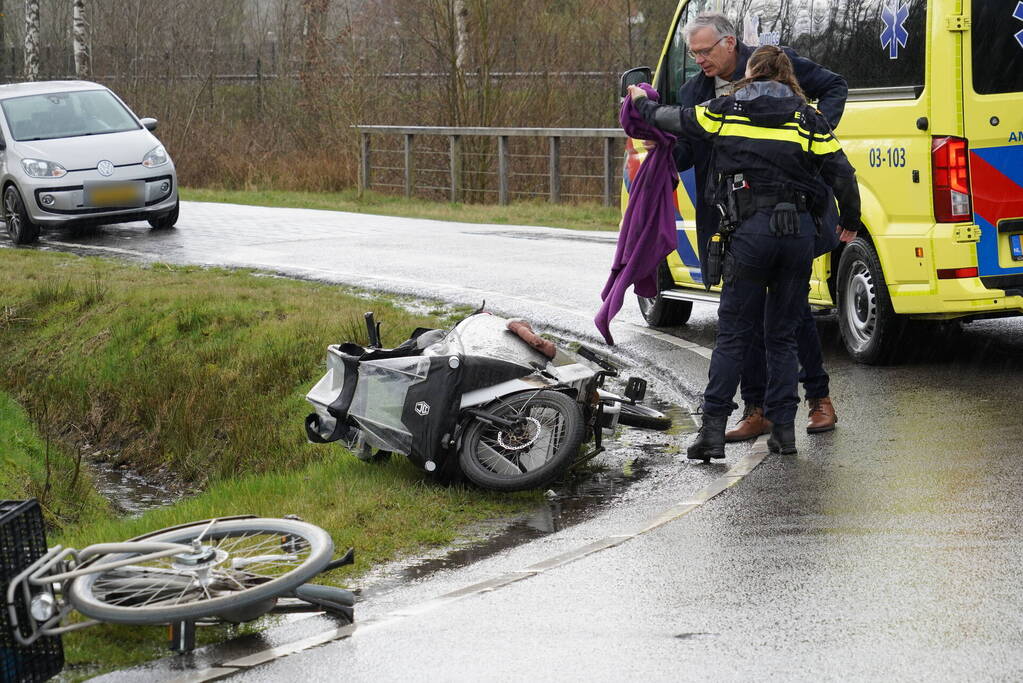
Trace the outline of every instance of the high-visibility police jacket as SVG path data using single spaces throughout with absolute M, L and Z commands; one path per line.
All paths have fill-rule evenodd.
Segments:
M 817 178 L 831 186 L 839 205 L 841 226 L 855 232 L 860 228 L 860 201 L 854 170 L 824 117 L 782 83 L 768 80 L 753 82 L 732 95 L 721 97 L 695 107 L 661 105 L 644 98 L 635 103 L 646 120 L 659 128 L 688 138 L 712 143 L 709 176 L 704 184 L 708 202 L 713 204 L 724 199 L 721 195 L 722 178 L 741 174 L 756 196 L 780 196 L 800 191 L 810 198 L 817 214 L 823 213 L 824 195 Z

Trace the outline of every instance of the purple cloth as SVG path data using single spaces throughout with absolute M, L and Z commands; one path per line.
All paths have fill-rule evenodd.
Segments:
M 633 284 L 636 295 L 653 298 L 658 292 L 657 270 L 659 265 L 676 247 L 674 190 L 679 181 L 673 155 L 676 138 L 646 122 L 634 106 L 631 97 L 626 96 L 620 112 L 620 124 L 629 137 L 656 142 L 655 148 L 649 151 L 635 176 L 629 189 L 628 205 L 623 216 L 610 276 L 601 293 L 603 304 L 593 321 L 608 344 L 615 344 L 609 329 L 609 322 L 621 308 L 626 290 Z M 652 101 L 659 101 L 658 92 L 647 84 L 640 84 Z

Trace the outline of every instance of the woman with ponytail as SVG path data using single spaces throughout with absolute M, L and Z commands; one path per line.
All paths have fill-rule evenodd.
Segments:
M 788 55 L 776 46 L 764 46 L 752 52 L 743 78 L 735 84 L 732 93 L 694 107 L 660 105 L 648 99 L 643 88 L 629 87 L 635 107 L 649 124 L 709 149 L 708 176 L 704 184 L 707 202 L 720 210 L 721 225 L 712 242 L 727 244 L 716 347 L 712 355 L 709 382 L 704 393 L 703 423 L 696 441 L 688 448 L 688 458 L 706 461 L 725 457 L 725 429 L 747 352 L 761 325 L 767 350 L 768 383 L 764 401 L 764 415 L 773 425 L 768 444 L 772 452 L 796 453 L 794 421 L 799 402 L 796 330 L 805 307 L 817 227 L 811 213 L 828 201 L 821 180 L 831 187 L 839 203 L 843 240 L 851 240 L 860 225 L 859 195 L 854 172 L 825 118 L 805 101 Z

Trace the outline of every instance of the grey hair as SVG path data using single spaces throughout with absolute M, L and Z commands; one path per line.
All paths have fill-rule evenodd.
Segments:
M 697 31 L 706 27 L 713 27 L 720 38 L 729 36 L 737 39 L 736 29 L 733 24 L 722 14 L 714 12 L 706 12 L 700 14 L 688 22 L 684 28 L 683 33 L 685 39 L 687 43 L 691 40 L 692 35 Z

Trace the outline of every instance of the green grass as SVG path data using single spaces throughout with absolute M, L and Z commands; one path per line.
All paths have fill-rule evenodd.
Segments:
M 57 253 L 0 248 L 0 267 L 6 278 L 0 296 L 0 395 L 0 416 L 0 498 L 18 498 L 47 491 L 46 511 L 52 530 L 50 542 L 76 546 L 125 538 L 166 526 L 208 517 L 247 513 L 269 516 L 295 514 L 330 531 L 338 548 L 356 547 L 357 563 L 325 578 L 344 586 L 372 565 L 430 546 L 446 544 L 480 520 L 516 513 L 537 505 L 540 494 L 499 495 L 468 488 L 439 486 L 399 456 L 384 464 L 365 465 L 336 445 L 307 444 L 301 422 L 310 409 L 303 396 L 322 373 L 326 344 L 363 336 L 362 312 L 373 309 L 383 324 L 384 344 L 396 344 L 416 326 L 439 326 L 436 316 L 413 315 L 387 301 L 325 285 L 265 277 L 249 272 L 159 265 L 142 266 Z M 86 474 L 74 475 L 78 455 L 85 444 L 152 476 L 172 475 L 202 489 L 202 493 L 135 519 L 114 518 L 89 486 Z M 103 661 L 105 668 L 131 664 L 164 654 L 162 630 L 101 626 L 65 636 L 72 675 L 95 674 L 89 662 Z M 213 632 L 212 639 L 231 634 L 229 630 Z
M 194 201 L 220 202 L 279 207 L 320 209 L 474 223 L 544 226 L 588 230 L 618 230 L 621 209 L 616 205 L 610 208 L 595 204 L 552 204 L 543 200 L 513 202 L 507 206 L 437 202 L 397 197 L 367 191 L 361 198 L 356 190 L 337 192 L 254 191 L 184 188 L 180 191 L 182 199 Z
M 46 430 L 47 420 L 40 419 L 41 426 L 38 430 L 24 409 L 7 394 L 0 392 L 0 498 L 18 500 L 36 497 L 50 519 L 59 524 L 66 520 L 82 521 L 100 519 L 110 511 L 105 500 L 93 489 L 87 466 L 83 466 L 81 449 L 70 449 L 52 439 L 52 435 L 39 433 Z

